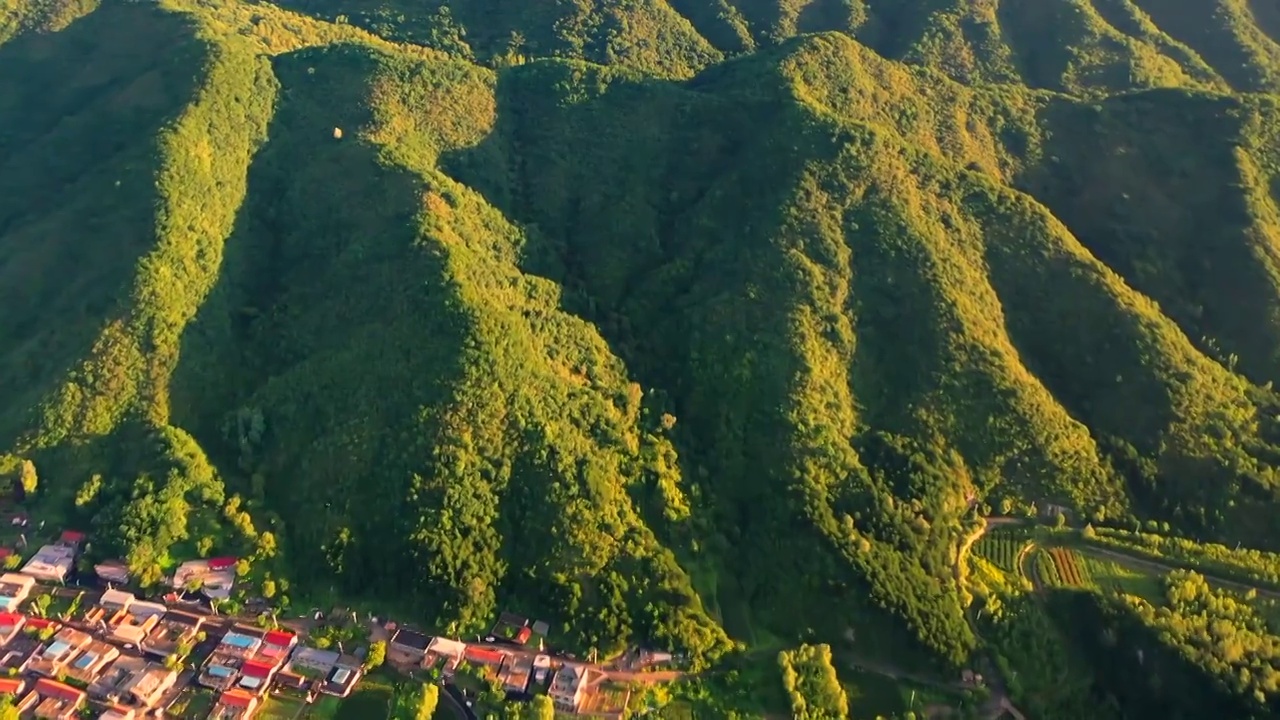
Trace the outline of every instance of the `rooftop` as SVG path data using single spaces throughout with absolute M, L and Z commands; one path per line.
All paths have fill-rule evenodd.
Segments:
M 161 621 L 161 616 L 156 614 L 140 616 L 129 610 L 122 609 L 116 612 L 107 623 L 111 630 L 111 638 L 117 641 L 128 644 L 139 645 L 144 641 L 150 632 Z
M 74 549 L 64 545 L 45 545 L 26 564 L 20 571 L 24 574 L 29 575 L 37 579 L 56 582 L 63 582 L 73 566 Z
M 554 676 L 550 689 L 554 693 L 573 693 L 581 683 L 582 679 L 585 674 L 584 670 L 574 665 L 569 664 L 565 664 Z
M 146 636 L 141 645 L 143 650 L 154 655 L 167 656 L 175 651 L 180 643 L 194 640 L 204 621 L 203 617 L 180 611 L 171 610 L 164 614 Z
M 115 646 L 95 639 L 77 656 L 69 664 L 65 670 L 67 677 L 87 684 L 93 681 L 104 668 L 119 656 L 120 652 Z
M 113 699 L 121 694 L 137 673 L 143 672 L 149 663 L 144 659 L 126 656 L 118 659 L 97 678 L 89 688 L 89 694 L 95 697 Z
M 0 671 L 19 671 L 24 668 L 34 653 L 40 648 L 41 644 L 37 638 L 24 632 L 19 632 L 12 637 L 0 653 Z
M 175 684 L 179 673 L 154 663 L 147 663 L 145 668 L 132 674 L 123 691 L 137 704 L 149 707 L 159 702 L 164 693 Z
M 177 568 L 171 581 L 172 586 L 177 589 L 183 589 L 194 583 L 199 584 L 203 593 L 211 597 L 228 598 L 235 581 L 235 568 L 236 560 L 232 558 L 217 558 L 209 560 L 195 560 L 184 563 Z
M 479 664 L 499 665 L 507 658 L 507 654 L 499 650 L 480 647 L 478 646 L 468 646 L 465 652 L 465 657 L 468 662 Z
M 321 688 L 323 692 L 341 697 L 347 696 L 359 681 L 363 673 L 359 666 L 335 665 L 325 677 Z
M 18 573 L 13 573 L 7 572 L 0 575 L 0 595 L 14 596 L 19 592 L 28 592 L 33 588 L 36 583 L 36 579 L 30 576 Z
M 29 669 L 34 672 L 45 675 L 52 676 L 63 670 L 67 663 L 84 649 L 94 642 L 92 636 L 70 627 L 63 627 L 30 658 Z
M 508 665 L 502 679 L 505 688 L 510 691 L 517 692 L 524 692 L 527 688 L 534 661 L 527 656 L 515 656 Z
M 26 617 L 18 613 L 8 612 L 0 612 L 0 646 L 7 644 L 15 635 L 21 631 L 25 624 Z
M 327 672 L 337 663 L 340 656 L 338 652 L 318 649 L 309 647 L 299 647 L 293 653 L 288 667 L 295 667 L 306 668 L 320 672 Z
M 112 583 L 119 584 L 125 584 L 129 582 L 130 576 L 127 566 L 122 561 L 116 560 L 109 560 L 94 566 L 95 573 L 101 580 Z
M 239 690 L 231 690 L 223 693 L 219 698 L 219 704 L 226 705 L 232 707 L 247 708 L 253 705 L 256 699 L 252 694 Z
M 239 668 L 242 662 L 242 658 L 215 653 L 206 662 L 202 668 L 198 677 L 199 684 L 218 690 L 226 690 L 232 688 L 240 676 Z
M 279 630 L 273 630 L 265 633 L 263 637 L 264 643 L 280 647 L 291 648 L 297 643 L 297 635 L 289 631 Z
M 268 662 L 264 662 L 260 660 L 247 660 L 239 667 L 241 674 L 246 676 L 266 680 L 275 672 L 276 666 Z
M 421 633 L 403 628 L 399 628 L 391 638 L 391 644 L 397 645 L 418 651 L 423 652 L 427 649 L 431 642 L 431 637 Z
M 87 697 L 84 692 L 68 685 L 45 678 L 36 681 L 34 686 L 19 702 L 18 707 L 23 717 L 52 718 L 74 718 L 75 710 L 83 704 Z
M 262 644 L 261 638 L 244 633 L 241 628 L 237 627 L 223 635 L 215 651 L 220 654 L 231 655 L 244 658 L 253 655 Z
M 439 655 L 447 657 L 461 657 L 465 654 L 467 647 L 465 643 L 450 639 L 441 637 L 436 637 L 432 639 L 429 647 L 430 651 Z
M 219 696 L 218 701 L 209 716 L 209 720 L 236 720 L 250 717 L 259 703 L 258 698 L 252 694 L 242 690 L 237 689 L 224 692 Z
M 98 604 L 104 607 L 112 609 L 126 609 L 136 600 L 135 596 L 131 593 L 120 590 L 111 589 L 104 592 L 99 600 Z

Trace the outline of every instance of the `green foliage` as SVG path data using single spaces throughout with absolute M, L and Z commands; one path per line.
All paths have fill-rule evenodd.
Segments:
M 1071 635 L 1088 661 L 1094 666 L 1095 690 L 1101 701 L 1129 716 L 1163 717 L 1178 716 L 1194 717 L 1206 712 L 1243 717 L 1275 717 L 1266 705 L 1274 691 L 1264 687 L 1273 672 L 1265 659 L 1276 645 L 1274 636 L 1266 640 L 1264 625 L 1248 606 L 1207 588 L 1202 579 L 1184 574 L 1170 578 L 1168 599 L 1174 606 L 1158 609 L 1136 598 L 1105 599 L 1090 593 L 1064 593 L 1051 596 L 1054 614 L 1075 630 Z
M 371 670 L 381 666 L 385 662 L 387 646 L 385 641 L 375 641 L 370 645 L 365 664 L 366 670 Z
M 433 683 L 425 683 L 417 684 L 409 683 L 397 688 L 391 711 L 390 720 L 431 720 L 436 710 L 439 700 L 440 687 Z
M 1196 542 L 1188 539 L 1151 533 L 1131 532 L 1113 528 L 1099 528 L 1090 536 L 1085 536 L 1092 544 L 1148 558 L 1176 566 L 1263 587 L 1280 588 L 1280 554 L 1248 548 L 1230 547 L 1215 543 Z
M 792 716 L 798 720 L 840 720 L 849 718 L 849 703 L 832 664 L 831 648 L 826 645 L 802 645 L 792 650 L 785 650 L 779 653 L 783 686 L 790 699 Z
M 502 59 L 517 55 L 564 57 L 631 66 L 652 73 L 686 77 L 721 56 L 718 51 L 667 4 L 658 0 L 586 0 L 556 3 L 509 3 L 498 0 L 431 0 L 426 3 L 412 3 L 399 0 L 337 3 L 333 0 L 289 0 L 285 5 L 307 13 L 358 25 L 385 37 L 407 40 L 469 59 L 478 58 L 500 64 Z
M 1166 580 L 1167 610 L 1157 610 L 1139 601 L 1131 601 L 1134 609 L 1146 624 L 1161 632 L 1161 637 L 1181 656 L 1216 678 L 1230 694 L 1257 705 L 1269 704 L 1280 691 L 1280 670 L 1276 669 L 1276 656 L 1280 646 L 1264 620 L 1251 605 L 1224 592 L 1213 590 L 1202 576 L 1190 571 L 1173 571 Z
M 21 463 L 19 473 L 19 484 L 23 492 L 25 497 L 31 498 L 35 495 L 38 485 L 38 477 L 34 463 L 30 460 L 24 459 Z
M 1026 713 L 1045 718 L 1120 717 L 1107 707 L 1099 705 L 1090 693 L 1091 672 L 1083 660 L 1075 655 L 1065 628 L 1059 626 L 1033 595 L 1020 594 L 1001 598 L 996 602 L 988 602 L 983 622 L 983 635 L 990 641 L 995 652 L 995 659 L 1015 704 Z

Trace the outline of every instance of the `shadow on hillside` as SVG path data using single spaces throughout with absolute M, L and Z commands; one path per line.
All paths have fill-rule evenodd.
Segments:
M 142 5 L 106 5 L 59 32 L 24 35 L 0 47 L 0 116 L 5 119 L 0 132 L 0 327 L 0 396 L 13 409 L 33 407 L 70 368 L 85 358 L 104 325 L 121 312 L 138 259 L 154 245 L 155 180 L 160 156 L 158 142 L 162 128 L 179 114 L 194 95 L 206 54 L 183 18 Z M 24 418 L 8 416 L 0 436 L 8 436 Z
M 816 538 L 799 531 L 779 485 L 791 451 L 786 442 L 756 442 L 753 438 L 786 438 L 791 431 L 783 410 L 801 358 L 787 343 L 794 277 L 783 265 L 774 233 L 785 222 L 781 212 L 805 163 L 791 142 L 777 140 L 802 131 L 800 115 L 777 103 L 749 100 L 735 87 L 724 93 L 703 78 L 684 86 L 668 83 L 616 81 L 606 88 L 586 70 L 555 63 L 534 63 L 499 75 L 497 125 L 481 144 L 445 154 L 440 166 L 453 177 L 476 190 L 527 232 L 521 269 L 550 279 L 562 287 L 561 308 L 593 324 L 646 390 L 647 429 L 653 430 L 663 411 L 682 418 L 674 438 L 686 484 L 700 483 L 709 503 L 701 508 L 729 538 L 711 531 L 696 541 L 744 585 L 725 602 L 739 604 L 728 632 L 744 640 L 753 638 L 748 609 L 770 608 L 771 629 L 787 635 L 802 631 L 792 600 L 793 587 L 777 579 L 804 574 L 786 558 L 811 557 Z M 668 524 L 637 494 L 646 521 L 692 570 L 686 542 L 667 532 Z M 705 605 L 716 605 L 714 581 L 698 583 Z M 774 542 L 795 543 L 794 555 L 777 551 Z
M 1233 352 L 1240 359 L 1237 369 L 1255 382 L 1280 381 L 1280 327 L 1274 319 L 1280 300 L 1268 263 L 1269 251 L 1258 245 L 1260 221 L 1248 206 L 1236 157 L 1239 124 L 1229 100 L 1174 91 L 1157 90 L 1107 100 L 1095 107 L 1062 101 L 1051 104 L 1042 113 L 1041 124 L 1052 129 L 1040 164 L 1020 177 L 1018 185 L 1050 209 L 1092 254 L 1120 275 L 1129 286 L 1155 300 L 1200 351 L 1222 363 Z
M 185 333 L 172 388 L 174 422 L 188 429 L 224 471 L 230 491 L 265 500 L 288 524 L 292 566 L 331 578 L 320 550 L 342 526 L 360 538 L 361 562 L 349 559 L 347 567 L 385 578 L 408 577 L 401 551 L 411 519 L 401 509 L 411 474 L 429 454 L 431 430 L 419 416 L 423 408 L 442 405 L 462 370 L 462 354 L 468 329 L 438 256 L 415 244 L 423 190 L 419 179 L 379 163 L 378 149 L 355 137 L 368 122 L 366 93 L 371 61 L 359 49 L 336 47 L 281 56 L 273 66 L 282 88 L 266 144 L 254 159 L 248 176 L 248 194 L 227 243 L 217 285 Z

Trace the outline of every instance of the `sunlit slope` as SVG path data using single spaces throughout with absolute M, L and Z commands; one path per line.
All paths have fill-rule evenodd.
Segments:
M 831 37 L 807 43 L 778 66 L 801 98 L 833 117 L 871 123 L 897 133 L 909 144 L 978 170 L 1032 196 L 1067 227 L 1079 252 L 1119 273 L 1127 304 L 1141 307 L 1147 332 L 1156 332 L 1149 319 L 1165 315 L 1154 338 L 1178 359 L 1161 360 L 1147 352 L 1148 339 L 1101 340 L 1095 353 L 1063 333 L 1040 351 L 1044 362 L 1065 363 L 1053 370 L 1025 359 L 1074 417 L 1085 422 L 1130 481 L 1130 491 L 1171 511 L 1180 504 L 1151 487 L 1154 470 L 1135 471 L 1128 443 L 1160 457 L 1165 468 L 1181 466 L 1181 454 L 1196 438 L 1219 433 L 1225 421 L 1240 452 L 1210 446 L 1195 451 L 1225 483 L 1201 483 L 1192 471 L 1183 476 L 1183 489 L 1218 508 L 1206 513 L 1184 507 L 1185 519 L 1226 529 L 1233 501 L 1219 499 L 1219 490 L 1243 489 L 1247 497 L 1271 499 L 1274 484 L 1268 440 L 1252 440 L 1259 434 L 1274 437 L 1244 398 L 1246 386 L 1222 370 L 1238 370 L 1260 385 L 1270 380 L 1275 369 L 1273 315 L 1280 296 L 1274 278 L 1276 136 L 1274 102 L 1260 98 L 1243 103 L 1223 97 L 1164 91 L 1141 94 L 1095 106 L 1005 89 L 978 90 L 900 70 L 867 54 L 853 43 Z M 1155 395 L 1124 397 L 1128 392 L 1144 392 L 1134 373 L 1155 363 L 1171 363 L 1151 381 L 1166 388 Z M 1097 317 L 1080 330 L 1090 335 L 1117 330 L 1115 322 Z M 1127 362 L 1089 374 L 1098 361 L 1118 362 L 1120 349 L 1139 348 Z M 1019 239 L 995 224 L 984 227 L 983 236 Z M 1006 314 L 1032 312 L 1024 302 L 1006 304 Z M 888 111 L 885 97 L 911 98 Z M 993 284 L 999 279 L 998 266 L 988 257 Z M 1055 378 L 1072 377 L 1071 386 L 1055 386 Z M 1030 278 L 1033 265 L 1010 278 Z M 1013 336 L 1024 355 L 1031 347 Z M 1249 516 L 1269 527 L 1262 514 Z
M 195 39 L 191 24 L 182 17 L 118 5 L 92 14 L 59 33 L 24 35 L 0 47 L 0 113 L 5 119 L 0 143 L 0 281 L 4 295 L 0 326 L 0 394 L 7 401 L 0 434 L 12 441 L 34 405 L 68 377 L 68 372 L 104 349 L 100 339 L 133 311 L 130 294 L 140 258 L 152 249 L 156 234 L 157 174 L 162 172 L 163 130 L 193 102 L 208 49 Z M 156 52 L 168 59 L 156 64 Z
M 977 0 L 646 0 L 634 2 L 604 0 L 546 3 L 502 3 L 491 0 L 433 0 L 425 4 L 408 4 L 393 0 L 288 0 L 284 6 L 319 18 L 356 25 L 391 39 L 412 41 L 502 67 L 533 57 L 575 58 L 672 77 L 686 77 L 726 56 L 748 53 L 798 35 L 833 31 L 851 35 L 886 58 L 939 70 L 965 83 L 1009 83 L 1088 96 L 1146 88 L 1170 87 L 1274 91 L 1280 67 L 1279 12 L 1265 2 L 1245 0 Z
M 73 21 L 96 8 L 99 3 L 95 0 L 11 0 L 0 7 L 0 44 L 24 31 L 55 31 L 64 29 Z
M 1275 90 L 1274 77 L 1280 70 L 1277 11 L 1270 3 L 1233 0 L 1193 2 L 1186 0 L 983 0 L 974 3 L 949 0 L 672 0 L 672 5 L 686 16 L 713 44 L 731 54 L 805 33 L 833 31 L 848 33 L 886 57 L 941 70 L 957 80 L 975 83 L 1013 83 L 1086 95 L 1154 87 L 1195 87 L 1248 90 Z
M 287 0 L 280 5 L 296 11 L 365 28 L 384 37 L 421 44 L 469 58 L 483 59 L 501 64 L 516 62 L 529 57 L 574 57 L 600 63 L 626 65 L 664 76 L 686 77 L 721 57 L 721 52 L 664 0 L 576 0 L 572 2 L 507 2 L 503 0 L 430 0 L 424 3 L 380 0 Z

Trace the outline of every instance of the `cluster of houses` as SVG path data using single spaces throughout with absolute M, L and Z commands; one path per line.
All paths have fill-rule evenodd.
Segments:
M 42 582 L 64 584 L 72 574 L 85 535 L 68 530 L 55 543 L 41 547 L 18 571 L 0 574 L 0 695 L 12 696 L 21 717 L 75 718 L 92 708 L 102 720 L 127 720 L 161 714 L 193 682 L 213 692 L 215 701 L 207 717 L 211 720 L 248 720 L 263 706 L 270 691 L 288 689 L 305 693 L 308 703 L 321 693 L 346 698 L 363 676 L 363 662 L 355 656 L 301 645 L 293 632 L 235 625 L 226 630 L 207 616 L 140 599 L 113 586 L 129 583 L 128 567 L 116 560 L 94 565 L 95 575 L 107 588 L 81 618 L 64 624 L 17 612 Z M 547 636 L 547 625 L 504 614 L 485 643 L 472 644 L 387 625 L 393 632 L 387 647 L 387 660 L 403 669 L 438 670 L 448 681 L 463 664 L 502 686 L 509 696 L 527 696 L 541 687 L 561 713 L 579 713 L 588 695 L 608 677 L 594 665 L 568 661 L 528 646 L 532 638 Z M 168 582 L 176 591 L 164 599 L 178 601 L 184 591 L 197 591 L 211 600 L 228 599 L 236 581 L 237 557 L 193 560 L 178 566 Z M 181 674 L 173 658 L 185 658 L 197 650 L 202 662 L 194 673 Z M 626 665 L 645 666 L 670 660 L 670 655 L 637 653 Z
M 108 589 L 79 622 L 62 624 L 9 611 L 0 612 L 0 694 L 13 696 L 22 717 L 65 719 L 77 717 L 92 702 L 104 720 L 126 720 L 143 717 L 171 703 L 184 688 L 178 685 L 179 671 L 165 659 L 186 654 L 205 638 L 206 617 L 138 599 L 126 592 Z M 312 695 L 322 693 L 346 697 L 364 672 L 358 658 L 301 646 L 292 632 L 235 625 L 218 639 L 195 677 L 195 682 L 219 694 L 208 717 L 214 720 L 237 720 L 253 717 L 272 684 L 299 689 Z
M 161 713 L 189 684 L 170 658 L 187 656 L 200 644 L 209 654 L 194 675 L 194 681 L 217 694 L 208 719 L 233 720 L 252 717 L 263 703 L 270 688 L 290 688 L 306 693 L 309 700 L 322 693 L 346 697 L 364 675 L 361 660 L 349 655 L 302 646 L 293 632 L 236 625 L 214 640 L 206 636 L 221 629 L 206 616 L 138 598 L 112 586 L 129 582 L 129 572 L 122 562 L 109 561 L 94 566 L 95 574 L 108 588 L 78 620 L 62 623 L 17 612 L 36 590 L 39 582 L 63 585 L 72 574 L 85 535 L 68 530 L 55 543 L 39 548 L 19 571 L 0 574 L 0 694 L 12 697 L 21 717 L 62 719 L 81 717 L 92 709 L 104 720 L 127 720 Z M 235 583 L 237 558 L 214 558 L 183 563 L 168 581 L 178 591 L 195 589 L 211 599 L 227 599 Z
M 406 669 L 439 670 L 446 679 L 452 677 L 463 663 L 477 669 L 488 679 L 496 679 L 510 696 L 529 694 L 535 686 L 543 686 L 558 711 L 569 713 L 578 712 L 586 693 L 606 679 L 605 673 L 586 665 L 555 660 L 551 655 L 516 648 L 506 649 L 490 645 L 469 644 L 443 637 L 434 637 L 401 627 L 392 636 L 387 647 L 387 660 L 396 665 Z M 516 636 L 522 642 L 526 636 Z
M 223 636 L 201 668 L 197 678 L 197 683 L 220 693 L 210 718 L 227 720 L 251 717 L 273 685 L 307 692 L 309 700 L 321 693 L 342 697 L 349 695 L 364 673 L 362 663 L 354 656 L 298 645 L 296 634 L 283 630 L 268 630 L 236 625 Z
M 140 653 L 127 653 L 101 636 L 49 620 L 6 611 L 0 614 L 0 694 L 12 696 L 20 716 L 59 719 L 78 718 L 91 699 L 103 710 L 98 717 L 108 720 L 129 720 L 142 717 L 160 704 L 165 695 L 173 690 L 178 676 L 177 671 Z

